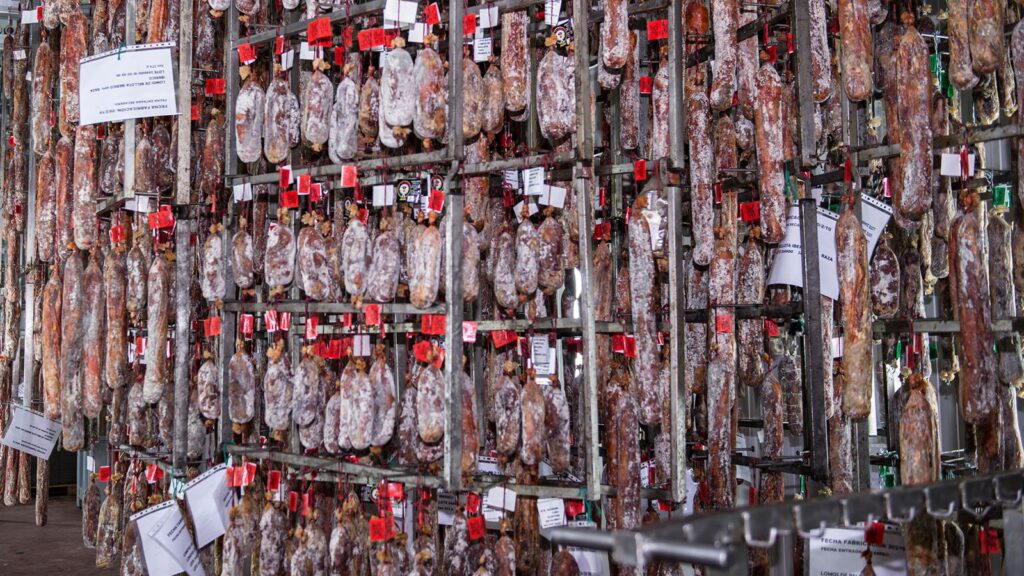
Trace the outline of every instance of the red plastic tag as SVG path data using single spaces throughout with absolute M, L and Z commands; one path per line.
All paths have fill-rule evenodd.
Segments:
M 105 483 L 110 481 L 111 475 L 111 466 L 100 466 L 98 470 L 97 477 L 98 481 Z
M 308 195 L 310 191 L 311 181 L 311 176 L 308 174 L 298 175 L 297 184 L 297 193 L 301 195 Z
M 475 34 L 477 23 L 477 15 L 473 14 L 463 16 L 463 29 L 464 36 L 467 36 Z
M 468 532 L 470 540 L 477 540 L 483 537 L 486 532 L 485 522 L 483 516 L 474 516 L 469 518 L 467 522 L 468 528 Z
M 612 336 L 612 349 L 613 353 L 624 353 L 625 349 L 625 335 L 621 334 L 616 334 Z
M 298 492 L 294 491 L 290 491 L 288 498 L 288 507 L 291 512 L 295 512 L 297 510 L 299 501 L 299 496 Z
M 194 121 L 198 121 L 199 119 L 199 109 L 198 105 L 193 104 L 191 107 L 191 120 Z
M 668 38 L 668 22 L 666 18 L 665 20 L 652 20 L 647 22 L 648 41 L 663 39 Z
M 342 188 L 352 188 L 358 185 L 358 180 L 357 169 L 355 165 L 346 165 L 342 167 L 341 176 L 341 184 Z
M 884 541 L 884 525 L 880 522 L 875 521 L 865 529 L 865 543 L 871 545 L 882 545 Z
M 435 25 L 440 23 L 440 13 L 438 4 L 435 2 L 428 5 L 424 8 L 424 19 L 427 25 Z
M 288 166 L 283 166 L 279 168 L 279 180 L 278 184 L 279 188 L 284 189 L 288 188 L 291 183 L 291 168 Z
M 322 183 L 315 183 L 310 185 L 310 202 L 314 203 L 318 202 L 321 198 L 322 194 Z
M 310 314 L 306 319 L 305 328 L 305 338 L 308 340 L 314 340 L 317 338 L 318 326 L 318 315 L 314 314 Z
M 256 463 L 252 462 L 247 462 L 243 469 L 243 473 L 242 486 L 248 486 L 254 481 L 257 469 Z
M 643 76 L 639 78 L 640 86 L 640 94 L 652 94 L 653 88 L 653 78 L 649 76 Z
M 164 205 L 159 207 L 158 211 L 148 215 L 148 220 L 150 229 L 157 229 L 170 228 L 174 226 L 174 218 L 169 205 Z
M 272 470 L 268 472 L 267 486 L 267 490 L 272 491 L 277 491 L 280 489 L 281 471 L 277 470 Z
M 302 504 L 301 515 L 305 517 L 310 515 L 311 509 L 311 494 L 307 492 L 302 494 Z
M 352 313 L 342 313 L 341 318 L 343 327 L 348 328 L 352 326 L 353 322 L 353 317 Z
M 986 551 L 985 553 L 992 555 L 1001 554 L 1001 546 L 997 530 L 992 528 L 986 528 L 983 533 L 985 536 L 987 543 L 985 547 Z
M 602 222 L 604 223 L 595 224 L 593 239 L 600 239 L 607 235 L 611 233 L 611 224 L 608 222 Z
M 787 32 L 786 36 L 787 48 L 787 53 L 792 54 L 794 51 L 794 47 L 793 36 L 792 32 Z
M 468 514 L 478 514 L 480 509 L 480 499 L 478 494 L 471 492 L 467 494 L 466 510 Z
M 36 8 L 36 15 L 37 21 L 41 21 L 43 18 L 43 6 L 41 5 Z
M 428 208 L 435 212 L 439 212 L 442 211 L 444 203 L 444 193 L 440 190 L 432 190 L 429 197 L 428 204 Z
M 146 351 L 147 347 L 147 338 L 141 336 L 137 336 L 135 342 L 135 351 L 136 355 L 144 355 Z
M 370 519 L 369 524 L 369 536 L 371 541 L 378 542 L 383 542 L 386 538 L 386 528 L 384 519 L 375 516 Z
M 341 41 L 342 45 L 346 50 L 352 47 L 353 39 L 353 30 L 352 26 L 347 26 L 342 29 Z
M 746 222 L 752 222 L 759 221 L 759 202 L 755 201 L 742 203 L 740 206 L 741 218 Z
M 275 39 L 275 46 L 274 50 L 277 57 L 284 53 L 285 42 L 285 38 L 282 36 L 277 36 Z
M 424 340 L 419 342 L 413 347 L 414 355 L 417 360 L 425 363 L 429 361 L 429 352 L 433 347 L 428 341 Z
M 889 178 L 884 176 L 883 181 L 883 196 L 886 198 L 891 198 L 891 192 L 889 184 Z
M 97 127 L 97 134 L 96 136 L 97 140 L 103 140 L 105 137 L 106 127 L 105 129 L 105 124 L 99 124 Z
M 251 44 L 247 43 L 245 44 L 240 44 L 237 49 L 240 64 L 245 65 L 252 63 L 256 60 L 255 50 Z
M 360 208 L 357 213 L 357 216 L 360 221 L 365 224 L 368 222 L 368 210 L 365 208 Z
M 206 96 L 221 95 L 225 93 L 226 81 L 222 78 L 211 78 L 206 80 L 205 87 L 205 92 Z
M 765 319 L 765 326 L 768 337 L 777 337 L 780 335 L 780 331 L 778 325 L 773 321 Z
M 343 67 L 345 63 L 346 53 L 344 47 L 335 47 L 333 50 L 333 61 L 336 66 Z
M 110 237 L 111 243 L 115 243 L 122 242 L 125 238 L 124 229 L 122 225 L 115 225 L 110 230 Z
M 290 330 L 291 316 L 291 312 L 280 312 L 278 318 L 279 330 L 286 332 Z
M 477 323 L 473 321 L 463 321 L 462 334 L 464 344 L 465 343 L 475 343 L 477 339 Z
M 573 519 L 585 513 L 585 507 L 582 500 L 568 499 L 570 500 L 565 500 L 565 508 L 567 519 Z
M 147 466 L 145 474 L 146 479 L 149 484 L 154 484 L 158 480 L 164 476 L 163 472 L 157 464 L 151 464 Z
M 848 183 L 852 182 L 852 164 L 851 159 L 847 158 L 844 164 L 844 182 Z
M 404 499 L 404 485 L 400 483 L 394 482 L 389 482 L 387 485 L 387 496 L 393 500 L 400 501 Z
M 766 48 L 766 52 L 769 62 L 774 63 L 777 61 L 777 45 L 771 45 Z
M 209 338 L 221 334 L 221 318 L 218 316 L 214 316 L 203 320 L 204 335 Z
M 266 310 L 264 313 L 264 319 L 265 329 L 268 333 L 270 332 L 274 332 L 278 330 L 278 314 L 276 310 Z
M 491 332 L 492 340 L 495 348 L 501 348 L 507 345 L 518 342 L 518 336 L 515 331 L 505 330 Z
M 294 190 L 286 190 L 280 193 L 280 206 L 287 209 L 293 209 L 298 208 L 298 193 Z
M 325 39 L 330 40 L 332 35 L 330 19 L 327 17 L 312 20 L 307 26 L 307 39 L 310 44 L 317 43 Z
M 254 316 L 250 314 L 241 314 L 239 320 L 240 326 L 240 330 L 244 336 L 245 335 L 247 339 L 251 338 L 252 334 L 254 330 Z
M 733 316 L 728 313 L 721 313 L 716 315 L 715 321 L 717 333 L 731 333 L 733 330 Z
M 364 322 L 368 325 L 379 325 L 381 322 L 381 310 L 379 304 L 369 304 L 364 306 Z
M 635 161 L 633 165 L 634 175 L 634 180 L 641 181 L 646 180 L 647 176 L 646 161 L 642 159 Z

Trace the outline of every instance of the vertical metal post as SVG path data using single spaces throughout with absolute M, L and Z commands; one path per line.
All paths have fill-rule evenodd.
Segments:
M 800 123 L 801 160 L 803 166 L 809 166 L 813 164 L 816 151 L 816 143 L 814 123 L 815 106 L 811 76 L 810 18 L 809 13 L 809 2 L 805 1 L 792 2 L 794 22 L 794 33 L 797 45 L 797 83 Z M 842 97 L 840 94 L 833 97 Z
M 826 400 L 823 379 L 825 358 L 822 344 L 820 282 L 817 230 L 817 209 L 815 199 L 808 197 L 801 197 L 800 204 L 803 273 L 804 341 L 803 351 L 805 398 L 805 449 L 810 449 L 812 478 L 825 483 L 829 477 L 827 420 L 824 409 Z
M 463 26 L 464 6 L 462 2 L 453 2 L 448 5 L 449 13 L 448 59 L 450 72 L 448 76 L 449 111 L 448 126 L 448 156 L 454 162 L 461 162 L 464 155 L 463 116 L 463 56 L 464 43 Z
M 685 224 L 682 213 L 683 193 L 681 187 L 667 187 L 668 205 L 669 302 L 670 389 L 671 436 L 672 446 L 670 491 L 672 500 L 678 502 L 683 501 L 686 496 L 686 413 L 687 399 L 685 395 L 685 299 L 685 262 L 683 254 L 683 228 Z
M 574 33 L 575 53 L 575 84 L 577 124 L 577 160 L 583 162 L 591 160 L 594 154 L 593 129 L 593 119 L 591 115 L 591 102 L 592 90 L 590 68 L 589 31 L 588 25 L 575 25 Z M 572 7 L 574 21 L 584 23 L 589 19 L 590 2 L 586 0 L 573 0 Z
M 445 423 L 444 470 L 443 484 L 446 490 L 456 492 L 461 490 L 462 470 L 462 381 L 463 347 L 462 334 L 463 312 L 462 258 L 463 236 L 463 215 L 464 197 L 460 194 L 451 194 L 450 184 L 446 193 L 447 213 L 445 218 L 446 238 L 445 278 L 446 282 L 446 357 L 444 366 L 446 414 Z
M 193 256 L 192 252 L 191 239 L 195 226 L 195 221 L 182 219 L 176 222 L 175 231 L 176 272 L 175 277 L 175 338 L 174 361 L 174 390 L 173 461 L 173 476 L 184 477 L 186 470 L 187 433 L 190 385 L 190 377 L 192 358 L 190 343 L 192 299 L 191 288 Z M 179 316 L 182 310 L 189 311 L 185 317 Z
M 180 11 L 178 65 L 178 100 L 179 112 L 177 137 L 177 188 L 175 200 L 177 204 L 189 204 L 192 195 L 191 178 L 191 134 L 190 115 L 192 100 L 191 78 L 192 74 L 193 4 L 192 0 L 180 0 Z
M 134 186 L 134 159 L 136 143 L 135 133 L 136 119 L 128 119 L 123 122 L 124 152 L 124 163 L 122 196 L 127 199 L 135 197 Z M 127 0 L 125 14 L 125 34 L 124 41 L 127 46 L 135 45 L 135 35 L 137 11 L 137 0 Z
M 574 178 L 574 185 L 577 195 L 579 227 L 579 254 L 581 283 L 580 292 L 580 307 L 582 326 L 581 334 L 584 388 L 583 417 L 584 421 L 583 440 L 587 450 L 586 478 L 587 500 L 599 500 L 601 496 L 601 468 L 599 459 L 598 406 L 598 383 L 596 347 L 596 331 L 594 313 L 594 294 L 591 288 L 592 283 L 593 249 L 591 239 L 594 218 L 590 179 L 578 166 Z
M 685 166 L 686 125 L 685 72 L 686 49 L 685 44 L 685 25 L 682 12 L 684 0 L 671 0 L 668 17 L 668 28 L 669 40 L 668 44 L 669 88 L 669 101 L 670 168 L 681 169 Z
M 793 560 L 793 551 L 794 533 L 787 531 L 781 531 L 777 534 L 775 544 L 769 551 L 769 572 L 770 576 L 788 576 L 794 573 Z

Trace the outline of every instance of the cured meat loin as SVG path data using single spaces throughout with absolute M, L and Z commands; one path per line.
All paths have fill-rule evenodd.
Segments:
M 659 385 L 660 379 L 659 372 L 658 329 L 656 319 L 656 312 L 660 306 L 659 302 L 655 266 L 648 220 L 643 217 L 631 218 L 628 225 L 630 294 L 632 301 L 632 318 L 637 358 L 634 366 L 638 394 L 637 398 L 640 422 L 651 426 L 659 421 L 661 401 Z M 647 196 L 639 196 L 634 204 L 633 212 L 639 216 L 646 207 Z
M 662 61 L 654 78 L 652 92 L 652 126 L 650 140 L 650 156 L 654 162 L 665 157 L 670 153 L 669 118 L 669 67 L 667 61 Z
M 978 83 L 978 77 L 974 72 L 971 57 L 971 53 L 968 22 L 968 6 L 973 4 L 973 0 L 948 0 L 947 5 L 947 29 L 949 41 L 949 80 L 959 91 L 966 91 L 971 89 Z
M 610 69 L 618 69 L 625 66 L 630 49 L 627 2 L 626 0 L 607 0 L 604 4 L 604 20 L 601 27 L 601 61 L 604 67 Z
M 718 239 L 709 269 L 708 284 L 709 297 L 708 328 L 707 397 L 708 414 L 709 484 L 712 490 L 711 501 L 714 509 L 726 509 L 733 506 L 735 480 L 732 475 L 731 454 L 734 444 L 734 436 L 732 420 L 735 401 L 735 384 L 736 340 L 733 328 L 734 322 L 732 311 L 727 308 L 718 308 L 717 305 L 735 302 L 735 259 L 732 248 L 724 237 Z
M 440 282 L 441 268 L 441 262 L 443 247 L 440 233 L 437 226 L 433 222 L 422 230 L 415 239 L 416 247 L 410 273 L 410 302 L 415 308 L 424 309 L 430 307 L 436 300 Z
M 544 396 L 531 372 L 521 392 L 520 407 L 522 415 L 522 441 L 520 449 L 520 459 L 526 466 L 535 466 L 544 456 L 544 450 L 546 443 L 545 408 Z
M 902 255 L 900 266 L 901 277 L 900 286 L 900 316 L 911 319 L 919 318 L 924 315 L 924 303 L 923 298 L 924 294 L 921 261 L 920 255 L 915 250 L 906 250 Z
M 1003 61 L 1004 43 L 1003 39 L 1005 2 L 998 0 L 970 0 L 968 4 L 968 11 L 967 16 L 969 35 L 970 52 L 974 72 L 980 76 L 992 73 L 997 70 Z
M 894 318 L 899 309 L 900 289 L 900 268 L 899 261 L 887 242 L 883 242 L 876 247 L 870 269 L 871 297 L 872 311 L 878 318 Z
M 277 164 L 285 160 L 291 147 L 297 144 L 299 138 L 300 112 L 298 98 L 291 92 L 287 77 L 282 73 L 277 73 L 268 86 L 264 100 L 265 104 L 263 135 L 263 151 L 267 161 L 273 164 Z
M 710 262 L 714 241 L 713 223 L 714 219 L 713 194 L 715 170 L 714 145 L 712 141 L 710 123 L 710 113 L 707 99 L 700 93 L 690 95 L 688 106 L 688 136 L 690 143 L 691 221 L 694 245 L 692 256 L 696 264 L 705 266 Z
M 232 238 L 232 273 L 235 284 L 238 288 L 245 289 L 251 288 L 254 282 L 255 271 L 253 239 L 245 227 L 244 217 L 241 222 L 239 231 Z
M 208 419 L 215 420 L 220 417 L 221 407 L 219 388 L 218 368 L 211 358 L 207 358 L 200 367 L 196 376 L 198 392 L 198 400 L 201 414 Z
M 285 221 L 276 224 L 272 224 L 267 238 L 264 275 L 267 285 L 273 287 L 283 287 L 291 284 L 294 276 L 296 248 L 295 236 Z
M 122 497 L 123 483 L 118 474 L 112 480 L 106 491 L 107 495 L 100 508 L 98 517 L 96 538 L 96 567 L 100 569 L 107 568 L 119 559 L 122 536 Z
M 939 480 L 939 465 L 936 448 L 938 445 L 937 424 L 934 411 L 927 398 L 931 384 L 918 374 L 912 374 L 909 379 L 910 394 L 903 409 L 899 422 L 900 448 L 900 467 L 901 483 L 909 486 L 929 484 Z
M 415 135 L 424 140 L 432 139 L 439 140 L 445 136 L 448 98 L 444 63 L 434 48 L 428 45 L 417 52 L 415 67 L 413 71 L 417 91 L 413 124 Z
M 758 383 L 761 394 L 762 416 L 764 420 L 764 434 L 763 453 L 765 458 L 781 458 L 784 444 L 784 430 L 783 423 L 785 416 L 785 405 L 783 387 L 777 373 L 773 372 Z M 758 495 L 758 504 L 781 502 L 784 498 L 784 486 L 781 472 L 766 472 L 761 474 Z
M 543 387 L 545 403 L 545 450 L 553 471 L 557 474 L 567 473 L 570 469 L 571 426 L 570 407 L 565 394 L 556 380 L 552 379 L 552 385 Z
M 207 198 L 214 197 L 222 188 L 222 181 L 224 173 L 224 151 L 225 139 L 223 121 L 219 111 L 215 110 L 210 121 L 207 125 L 197 178 L 199 183 L 200 190 Z
M 895 127 L 898 132 L 897 140 L 901 145 L 900 159 L 901 193 L 895 197 L 897 210 L 906 218 L 917 221 L 931 208 L 932 155 L 931 104 L 931 85 L 927 44 L 914 27 L 910 24 L 899 43 L 896 59 L 904 64 L 898 71 L 900 88 L 897 92 L 897 111 L 900 123 Z
M 97 238 L 96 213 L 96 170 L 97 148 L 95 126 L 79 126 L 76 130 L 74 153 L 73 182 L 74 199 L 72 211 L 74 230 L 74 241 L 78 248 L 87 250 L 92 248 Z
M 504 214 L 504 206 L 498 217 L 492 220 L 489 212 L 492 204 L 488 196 L 490 181 L 488 175 L 465 177 L 462 184 L 465 197 L 465 217 L 484 233 L 485 242 L 489 244 L 489 240 L 493 234 L 494 227 L 501 222 Z M 491 159 L 486 138 L 479 138 L 466 146 L 466 162 L 472 164 L 487 162 Z
M 99 179 L 99 190 L 105 194 L 116 195 L 122 191 L 123 187 L 124 157 L 124 148 L 123 131 L 109 130 L 100 150 Z
M 60 81 L 60 132 L 65 135 L 71 135 L 71 125 L 79 121 L 79 60 L 88 55 L 88 43 L 89 27 L 88 20 L 76 6 L 68 17 L 61 35 L 61 44 L 59 77 Z
M 218 225 L 214 224 L 211 228 L 201 252 L 201 265 L 202 273 L 200 279 L 200 285 L 203 298 L 210 302 L 222 300 L 226 292 L 226 283 L 224 275 L 224 257 L 223 242 Z
M 552 210 L 548 209 L 546 217 L 537 231 L 539 240 L 538 255 L 538 285 L 544 294 L 550 296 L 555 294 L 558 289 L 562 287 L 564 280 L 563 247 L 564 243 L 563 234 L 563 225 L 550 214 Z
M 98 254 L 94 252 L 84 273 L 82 330 L 83 368 L 83 414 L 90 419 L 98 418 L 103 407 L 102 392 L 102 384 L 104 376 L 104 322 L 106 311 L 104 296 L 103 276 L 99 264 Z
M 345 291 L 353 297 L 362 297 L 366 290 L 368 269 L 370 262 L 368 254 L 371 247 L 369 235 L 366 225 L 361 219 L 357 217 L 354 208 L 342 238 L 341 252 L 342 268 L 344 272 Z
M 619 102 L 621 122 L 620 133 L 620 144 L 623 149 L 630 150 L 635 150 L 639 144 L 640 102 L 639 80 L 637 72 L 640 67 L 640 59 L 636 33 L 631 31 L 629 35 L 630 52 L 625 64 L 622 77 L 622 84 L 619 94 Z
M 575 59 L 560 54 L 550 47 L 539 63 L 537 72 L 538 100 L 537 112 L 542 135 L 553 142 L 559 141 L 576 131 Z
M 147 257 L 142 248 L 140 239 L 138 237 L 126 259 L 127 284 L 126 307 L 132 325 L 140 326 L 145 318 L 147 305 L 148 263 Z M 144 232 L 139 233 L 144 236 Z
M 174 183 L 176 172 L 176 166 L 172 164 L 172 154 L 171 135 L 164 122 L 156 122 L 150 137 L 151 145 L 151 153 L 150 160 L 153 164 L 153 182 L 157 190 L 162 192 L 170 190 Z
M 486 97 L 484 90 L 483 80 L 478 64 L 471 58 L 463 58 L 463 108 L 462 127 L 464 139 L 470 140 L 479 135 L 482 129 L 484 101 Z
M 855 422 L 866 418 L 871 408 L 872 390 L 872 345 L 870 295 L 866 241 L 860 221 L 851 209 L 847 209 L 841 215 L 836 225 L 836 252 L 844 333 L 842 368 L 844 376 L 843 413 Z
M 840 0 L 838 6 L 838 20 L 840 24 L 841 60 L 847 97 L 853 101 L 864 101 L 872 94 L 872 42 L 869 15 L 868 0 Z
M 420 439 L 424 442 L 432 444 L 440 441 L 444 433 L 444 381 L 442 373 L 433 363 L 433 357 L 430 363 L 422 368 L 416 380 L 417 395 L 416 400 L 417 429 Z
M 996 389 L 996 364 L 992 348 L 990 292 L 986 269 L 984 228 L 976 201 L 972 198 L 965 207 L 963 212 L 953 223 L 950 240 L 950 279 L 955 295 L 953 299 L 955 314 L 962 324 L 958 340 L 960 365 L 959 378 L 960 405 L 965 422 L 979 424 L 991 417 L 997 408 Z
M 255 414 L 255 385 L 254 366 L 250 356 L 239 343 L 238 349 L 230 360 L 228 368 L 228 397 L 229 415 L 236 433 L 240 431 L 243 425 L 251 421 Z
M 740 6 L 740 0 L 712 0 L 711 7 L 714 15 L 713 22 L 715 47 L 715 63 L 714 74 L 709 97 L 711 106 L 716 110 L 725 110 L 731 106 L 735 88 L 735 79 L 737 55 L 737 34 Z
M 516 241 L 510 228 L 506 223 L 501 229 L 496 237 L 494 246 L 490 251 L 489 262 L 493 259 L 493 278 L 492 282 L 496 302 L 501 308 L 512 309 L 517 307 L 519 303 L 516 288 Z
M 783 147 L 781 139 L 783 131 L 782 102 L 782 88 L 780 78 L 772 65 L 763 65 L 757 75 L 758 100 L 755 107 L 755 136 L 759 174 L 760 211 L 762 238 L 766 243 L 773 244 L 780 242 L 785 234 L 786 202 L 784 192 L 785 183 L 783 168 Z M 844 2 L 856 2 L 864 0 L 844 0 Z
M 360 133 L 365 137 L 371 139 L 376 139 L 378 135 L 379 117 L 380 86 L 376 79 L 371 75 L 362 86 L 360 90 L 359 129 Z
M 987 228 L 988 244 L 988 266 L 992 316 L 997 319 L 1011 318 L 1016 316 L 1017 312 L 1012 274 L 1013 266 L 1013 257 L 1011 243 L 1011 227 L 999 212 L 993 211 L 989 216 Z M 1010 333 L 997 339 L 998 360 L 997 374 L 1000 382 L 1007 386 L 1017 387 L 1024 378 L 1024 360 L 1021 355 L 1020 337 L 1018 333 Z
M 395 231 L 389 228 L 390 222 L 385 218 L 381 220 L 381 231 L 373 241 L 372 256 L 366 276 L 366 287 L 365 294 L 367 299 L 374 302 L 389 302 L 393 300 L 398 286 L 401 267 L 401 257 L 399 240 Z
M 707 326 L 702 323 L 688 321 L 685 325 L 685 347 L 686 351 L 685 376 L 687 395 L 703 393 L 705 389 L 707 360 Z M 705 309 L 708 305 L 708 278 L 706 270 L 697 267 L 691 256 L 687 260 L 686 281 L 687 285 L 686 308 L 691 309 Z
M 31 130 L 33 150 L 38 156 L 44 154 L 50 148 L 51 128 L 51 110 L 50 99 L 53 95 L 54 71 L 53 55 L 48 42 L 41 42 L 35 55 L 32 76 L 31 115 Z
M 388 443 L 393 435 L 397 412 L 397 402 L 396 398 L 397 390 L 393 374 L 385 356 L 383 346 L 378 345 L 375 351 L 374 360 L 369 372 L 369 380 L 373 393 L 373 424 L 370 435 L 370 446 L 382 447 Z
M 318 67 L 318 63 L 314 63 L 314 70 L 310 78 L 306 83 L 302 101 L 302 112 L 301 131 L 303 139 L 315 151 L 319 151 L 328 140 L 330 127 L 330 117 L 333 104 L 334 88 L 330 80 Z
M 236 98 L 235 109 L 235 136 L 236 150 L 239 160 L 245 163 L 258 161 L 261 156 L 265 106 L 264 101 L 264 91 L 252 75 L 246 81 Z
M 323 382 L 321 376 L 321 366 L 313 357 L 305 355 L 293 375 L 292 410 L 292 416 L 296 424 L 300 426 L 307 426 L 313 422 L 318 413 L 322 413 L 322 406 L 324 402 L 323 393 Z
M 502 12 L 502 27 L 500 61 L 504 86 L 505 108 L 512 113 L 520 112 L 526 107 L 529 97 L 527 93 L 529 68 L 529 37 L 527 29 L 529 22 L 529 17 L 526 10 Z
M 613 527 L 618 530 L 627 530 L 639 527 L 641 514 L 640 485 L 640 453 L 636 445 L 640 434 L 639 421 L 639 410 L 632 396 L 625 389 L 614 392 L 610 405 L 615 418 L 607 428 L 606 437 L 608 457 L 609 483 L 616 487 L 617 494 L 611 505 L 610 520 Z
M 339 441 L 341 426 L 341 397 L 340 392 L 335 391 L 329 398 L 326 404 L 324 413 L 322 417 L 323 425 L 323 439 L 324 449 L 331 454 L 338 454 L 341 450 Z
M 539 261 L 540 237 L 534 225 L 528 218 L 524 218 L 518 227 L 516 234 L 516 262 L 514 275 L 516 288 L 520 295 L 520 300 L 524 301 L 532 297 L 537 290 L 539 278 Z
M 76 451 L 82 447 L 84 432 L 82 417 L 82 385 L 79 375 L 82 360 L 84 302 L 84 272 L 81 258 L 77 255 L 73 255 L 66 260 L 63 277 L 63 288 L 61 300 L 61 346 L 60 350 L 61 372 L 60 376 L 61 416 L 63 427 L 63 444 L 66 450 Z
M 331 281 L 328 263 L 326 242 L 319 230 L 315 219 L 310 219 L 310 225 L 303 227 L 299 234 L 297 243 L 298 263 L 298 269 L 300 284 L 307 297 L 315 301 L 321 301 L 329 299 L 331 290 Z
M 345 160 L 350 160 L 354 158 L 358 149 L 359 91 L 358 87 L 351 77 L 346 76 L 338 85 L 331 110 L 330 119 L 328 146 L 329 155 L 332 162 L 341 163 Z
M 47 525 L 48 508 L 49 475 L 49 468 L 48 461 L 37 457 L 36 461 L 35 504 L 35 523 L 38 528 Z
M 832 95 L 831 59 L 827 29 L 827 23 L 826 4 L 825 0 L 809 0 L 811 63 L 811 77 L 815 102 L 824 102 Z
M 479 431 L 477 427 L 476 400 L 476 391 L 475 384 L 469 374 L 462 372 L 460 377 L 461 385 L 462 414 L 461 437 L 462 444 L 461 457 L 461 469 L 464 474 L 474 474 L 477 469 L 477 456 L 480 450 Z
M 410 125 L 413 121 L 416 108 L 417 91 L 415 85 L 414 64 L 410 55 L 404 48 L 404 41 L 396 39 L 381 69 L 380 90 L 380 118 L 390 126 L 395 127 L 402 127 Z
M 487 134 L 492 135 L 501 130 L 504 122 L 505 100 L 503 89 L 504 85 L 501 68 L 495 63 L 491 63 L 483 78 L 483 86 L 484 100 L 482 104 L 482 130 Z
M 375 401 L 375 392 L 366 371 L 365 359 L 357 358 L 349 362 L 355 366 L 350 373 L 350 403 L 347 408 L 351 422 L 351 428 L 349 437 L 352 449 L 359 451 L 364 450 L 370 446 L 372 441 Z
M 259 576 L 276 576 L 282 573 L 286 555 L 286 542 L 288 538 L 289 525 L 287 516 L 279 503 L 267 502 L 264 507 L 258 526 L 260 535 L 259 556 Z
M 83 500 L 82 509 L 82 524 L 83 540 L 85 547 L 91 549 L 95 548 L 100 508 L 102 496 L 96 483 L 95 476 L 93 474 Z
M 481 245 L 480 236 L 475 227 L 468 222 L 463 222 L 463 254 L 462 275 L 463 301 L 468 303 L 474 301 L 478 298 L 480 289 L 479 273 L 480 265 L 480 249 Z M 561 236 L 561 228 L 559 223 L 558 235 Z M 557 268 L 561 273 L 561 264 Z M 558 250 L 562 249 L 559 244 Z
M 503 369 L 505 373 L 499 379 L 494 394 L 494 409 L 497 452 L 505 456 L 513 456 L 519 444 L 521 421 L 520 388 L 511 375 L 515 368 L 510 364 L 506 364 Z
M 323 437 L 325 409 L 324 395 L 321 393 L 319 400 L 318 409 L 314 414 L 314 420 L 308 425 L 299 427 L 299 438 L 302 448 L 308 450 L 319 450 L 323 442 Z
M 129 389 L 127 399 L 127 410 L 126 414 L 128 433 L 128 444 L 135 446 L 146 446 L 150 444 L 149 408 L 147 403 L 142 398 L 143 382 L 138 378 Z
M 279 341 L 267 351 L 268 360 L 263 385 L 265 413 L 264 418 L 267 425 L 271 430 L 275 439 L 282 439 L 290 424 L 293 403 L 292 394 L 294 383 L 294 378 L 288 353 L 283 350 L 283 341 Z
M 54 420 L 61 418 L 61 364 L 63 357 L 61 353 L 61 341 L 62 331 L 54 328 L 62 325 L 62 284 L 60 270 L 55 265 L 43 291 L 43 306 L 41 320 L 42 325 L 49 328 L 42 331 L 42 382 L 44 393 L 44 412 L 47 418 Z
M 739 354 L 738 367 L 740 382 L 748 386 L 759 386 L 765 376 L 764 343 L 764 323 L 761 318 L 737 320 L 737 350 Z M 751 236 L 746 243 L 738 263 L 737 278 L 737 304 L 755 305 L 763 303 L 765 294 L 765 273 L 763 253 L 760 244 Z
M 143 393 L 143 400 L 150 404 L 158 402 L 162 396 L 166 382 L 170 376 L 170 364 L 167 353 L 171 310 L 171 292 L 173 276 L 173 270 L 165 256 L 157 255 L 150 266 L 147 281 L 147 350 L 145 378 Z
M 257 541 L 257 531 L 259 527 L 259 511 L 252 492 L 248 492 L 237 505 L 231 508 L 229 512 L 229 524 L 223 541 L 222 562 L 222 574 L 239 576 L 244 573 L 245 563 L 250 556 Z
M 55 258 L 55 244 L 57 235 L 55 231 L 56 219 L 57 192 L 55 172 L 54 156 L 49 147 L 37 161 L 35 215 L 36 213 L 36 246 L 38 259 L 45 262 L 52 262 Z

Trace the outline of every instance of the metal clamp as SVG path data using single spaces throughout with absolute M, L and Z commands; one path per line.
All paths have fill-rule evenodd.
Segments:
M 890 520 L 901 523 L 905 523 L 911 521 L 918 512 L 925 508 L 924 493 L 913 489 L 908 490 L 896 490 L 885 494 L 886 514 Z
M 744 510 L 741 514 L 744 524 L 743 530 L 745 543 L 750 547 L 761 548 L 770 548 L 776 543 L 779 532 L 786 530 L 785 526 L 793 520 L 792 515 L 784 508 L 773 506 Z
M 834 500 L 817 500 L 805 502 L 794 507 L 794 515 L 798 534 L 802 537 L 807 538 L 820 537 L 828 526 L 837 526 L 842 519 L 843 513 L 841 504 Z
M 979 520 L 983 520 L 988 516 L 992 509 L 992 504 L 995 500 L 995 496 L 992 479 L 988 478 L 980 479 L 967 479 L 960 485 L 960 489 L 964 511 L 970 514 Z
M 1024 478 L 1019 471 L 996 475 L 994 480 L 996 499 L 999 502 L 1006 508 L 1018 507 L 1020 505 L 1024 491 Z
M 955 515 L 959 504 L 959 492 L 956 484 L 945 483 L 932 486 L 926 487 L 924 491 L 925 497 L 925 508 L 928 514 L 936 518 L 943 519 L 950 519 Z
M 866 493 L 849 495 L 842 500 L 844 525 L 850 526 L 862 523 L 869 524 L 876 520 L 886 517 L 886 508 L 884 499 L 881 495 Z

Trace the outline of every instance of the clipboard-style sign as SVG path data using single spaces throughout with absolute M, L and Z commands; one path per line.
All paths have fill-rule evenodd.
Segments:
M 80 82 L 79 87 L 80 123 L 86 125 L 131 119 L 176 115 L 178 111 L 176 99 L 175 76 L 171 55 L 175 42 L 128 46 L 80 59 Z

